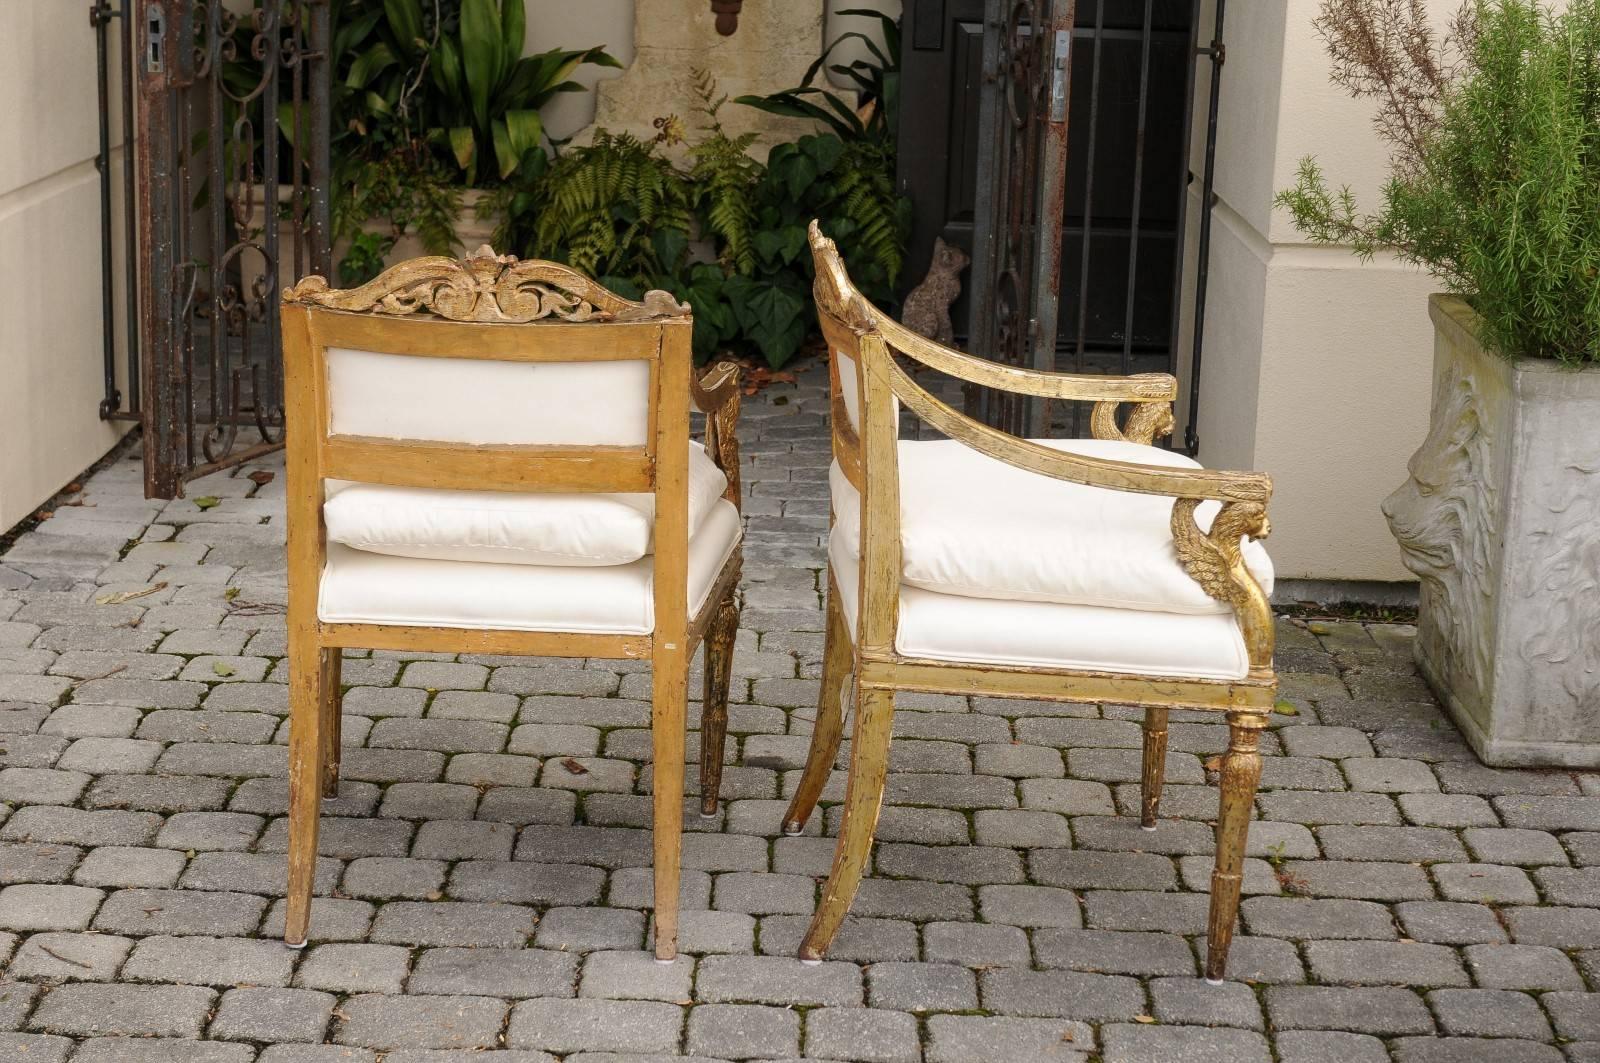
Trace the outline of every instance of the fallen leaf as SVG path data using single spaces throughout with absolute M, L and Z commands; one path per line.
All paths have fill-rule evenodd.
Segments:
M 203 496 L 198 497 L 193 500 L 198 509 L 205 511 L 220 505 L 220 499 L 215 496 Z
M 241 588 L 237 587 L 227 587 L 223 593 L 223 596 L 226 601 L 232 601 L 238 597 L 241 592 Z
M 213 662 L 212 669 L 215 674 L 221 677 L 229 677 L 236 674 L 236 670 L 228 664 L 219 660 Z
M 106 605 L 119 604 L 152 594 L 166 588 L 168 584 L 162 581 L 145 588 L 110 593 L 96 597 L 95 603 L 99 605 Z
M 561 762 L 562 766 L 570 773 L 576 775 L 585 775 L 589 773 L 589 769 L 572 757 L 566 757 Z
M 249 474 L 248 479 L 259 485 L 264 485 L 272 482 L 275 478 L 275 473 L 267 470 L 257 470 Z
M 64 490 L 65 493 L 72 494 L 80 492 L 84 489 L 81 483 L 75 481 L 68 484 Z
M 1133 1017 L 1135 1022 L 1143 1024 L 1152 1024 L 1156 1022 L 1156 1019 L 1152 1016 L 1148 1014 L 1138 1014 Z
M 1289 701 L 1281 699 L 1275 702 L 1274 709 L 1275 713 L 1292 717 L 1298 715 L 1298 708 Z

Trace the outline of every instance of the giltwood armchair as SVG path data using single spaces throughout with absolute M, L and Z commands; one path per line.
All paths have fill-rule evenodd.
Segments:
M 819 962 L 839 928 L 866 868 L 882 800 L 897 690 L 1144 706 L 1140 823 L 1154 830 L 1162 788 L 1169 708 L 1214 709 L 1227 715 L 1230 745 L 1218 761 L 1221 796 L 1208 927 L 1207 979 L 1221 980 L 1237 917 L 1246 835 L 1261 769 L 1258 741 L 1275 701 L 1270 560 L 1254 540 L 1266 536 L 1270 480 L 1264 474 L 1209 471 L 1151 442 L 1171 430 L 1176 381 L 1164 373 L 1124 378 L 1033 372 L 967 356 L 914 334 L 881 313 L 853 287 L 835 247 L 812 223 L 810 238 L 816 266 L 815 294 L 822 330 L 831 348 L 833 468 L 826 632 L 820 703 L 805 768 L 784 819 L 784 833 L 800 834 L 827 781 L 843 732 L 844 683 L 852 675 L 855 708 L 844 814 L 831 872 L 799 956 Z M 1092 440 L 1023 440 L 998 431 L 958 413 L 912 380 L 897 356 L 977 385 L 1048 399 L 1092 401 Z M 901 405 L 948 438 L 935 441 L 898 440 Z M 1134 405 L 1120 426 L 1117 406 Z
M 439 256 L 402 262 L 363 287 L 337 291 L 315 276 L 284 292 L 282 315 L 286 372 L 290 674 L 290 833 L 286 942 L 303 947 L 308 930 L 321 796 L 337 793 L 340 761 L 340 660 L 343 647 L 650 660 L 653 668 L 655 954 L 662 961 L 675 957 L 684 793 L 686 686 L 691 654 L 703 640 L 707 651 L 702 728 L 702 809 L 714 813 L 720 781 L 742 536 L 735 427 L 739 406 L 737 369 L 725 363 L 697 381 L 692 370 L 690 310 L 660 291 L 629 302 L 563 265 L 501 257 L 484 247 L 463 262 Z M 708 414 L 704 447 L 690 440 L 690 401 Z

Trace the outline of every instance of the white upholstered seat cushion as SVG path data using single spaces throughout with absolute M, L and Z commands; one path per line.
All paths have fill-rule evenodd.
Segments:
M 1179 563 L 1169 527 L 1174 499 L 1086 486 L 1057 480 L 1008 465 L 952 440 L 900 441 L 898 456 L 904 582 L 912 587 L 952 596 L 1079 605 L 1152 612 L 1223 615 L 1231 608 L 1207 596 Z M 1176 468 L 1201 468 L 1192 458 L 1159 448 L 1117 440 L 1038 440 L 1051 448 L 1105 459 Z M 860 500 L 836 462 L 830 471 L 832 502 L 838 529 L 853 556 L 859 557 Z M 1269 594 L 1272 587 L 1273 567 L 1261 543 L 1245 542 L 1245 563 Z M 1198 508 L 1195 519 L 1207 530 L 1220 505 L 1209 501 Z
M 649 493 L 531 493 L 447 490 L 330 482 L 324 517 L 329 541 L 365 551 L 411 558 L 545 566 L 613 566 L 635 562 L 652 551 L 655 497 Z M 727 486 L 727 478 L 698 442 L 689 444 L 689 527 L 691 537 L 701 528 Z
M 320 587 L 319 618 L 324 622 L 614 634 L 645 634 L 654 630 L 653 555 L 628 564 L 600 567 L 511 565 L 479 562 L 408 558 L 357 550 L 330 542 Z M 688 547 L 688 597 L 691 614 L 699 611 L 742 534 L 740 516 L 731 502 L 718 501 Z
M 901 585 L 896 650 L 909 657 L 977 664 L 1005 665 L 1130 674 L 1168 678 L 1239 679 L 1248 674 L 1248 655 L 1236 620 L 1232 614 L 1196 614 L 961 596 Z M 829 543 L 831 575 L 851 631 L 855 632 L 859 593 L 859 561 L 836 526 Z

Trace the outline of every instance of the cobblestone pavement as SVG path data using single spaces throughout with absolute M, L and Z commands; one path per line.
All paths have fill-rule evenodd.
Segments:
M 283 475 L 259 485 L 246 468 L 192 485 L 189 501 L 145 502 L 136 460 L 118 460 L 0 560 L 0 1025 L 3 1063 L 638 1063 L 670 1057 L 953 1063 L 1097 1058 L 1107 1063 L 1424 1063 L 1600 1061 L 1600 867 L 1600 775 L 1490 770 L 1478 765 L 1411 668 L 1406 627 L 1281 623 L 1279 661 L 1289 712 L 1274 717 L 1230 983 L 1213 989 L 1197 978 L 1216 799 L 1201 765 L 1226 737 L 1211 716 L 1174 713 L 1165 820 L 1154 835 L 1136 830 L 1139 727 L 1133 710 L 952 697 L 903 697 L 875 868 L 827 964 L 807 969 L 792 957 L 830 859 L 833 813 L 801 839 L 780 837 L 777 819 L 805 751 L 819 674 L 827 426 L 818 370 L 749 401 L 742 429 L 750 533 L 722 818 L 709 824 L 688 816 L 682 958 L 669 968 L 649 962 L 648 675 L 640 664 L 372 653 L 346 661 L 345 786 L 328 808 L 310 949 L 281 946 L 285 793 Z

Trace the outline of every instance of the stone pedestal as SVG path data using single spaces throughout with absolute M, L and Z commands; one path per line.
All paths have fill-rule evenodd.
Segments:
M 657 135 L 653 120 L 666 115 L 679 115 L 690 131 L 690 140 L 704 121 L 695 84 L 695 71 L 704 70 L 716 77 L 719 95 L 765 94 L 799 85 L 808 67 L 821 52 L 824 17 L 824 0 L 762 0 L 744 5 L 735 34 L 720 36 L 709 0 L 637 0 L 635 11 L 635 59 L 622 77 L 599 83 L 595 125 L 578 139 L 587 142 L 596 128 L 629 133 L 647 141 Z M 771 145 L 809 131 L 812 123 L 768 114 L 729 102 L 720 112 L 719 119 L 732 136 L 752 131 L 759 135 L 751 153 L 762 159 Z M 668 151 L 679 158 L 684 151 L 681 145 Z
M 1409 569 L 1422 579 L 1416 653 L 1419 665 L 1480 758 L 1494 766 L 1600 767 L 1600 367 L 1574 371 L 1545 360 L 1506 361 L 1483 349 L 1475 335 L 1476 317 L 1466 303 L 1454 297 L 1434 296 L 1430 304 L 1435 328 L 1435 385 L 1430 435 L 1410 461 L 1411 478 L 1383 506 Z

